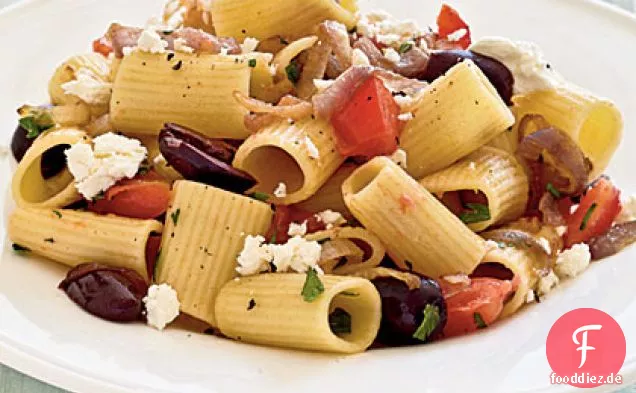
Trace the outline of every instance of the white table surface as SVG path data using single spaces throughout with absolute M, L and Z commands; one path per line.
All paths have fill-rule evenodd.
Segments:
M 0 393 L 65 393 L 65 391 L 48 385 L 0 364 Z M 636 12 L 636 0 L 602 0 L 616 5 L 633 12 Z M 19 2 L 16 0 L 0 0 L 0 9 L 14 3 Z M 620 393 L 636 393 L 636 386 L 623 389 Z M 95 392 L 77 392 L 80 393 L 97 393 Z

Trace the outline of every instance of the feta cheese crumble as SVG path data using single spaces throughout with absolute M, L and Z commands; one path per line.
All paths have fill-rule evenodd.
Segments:
M 515 42 L 505 38 L 499 37 L 485 37 L 473 44 L 469 49 L 474 52 L 496 59 L 505 65 L 512 72 L 515 81 L 514 86 L 514 95 L 523 94 L 538 90 L 552 89 L 564 84 L 564 78 L 551 68 L 540 49 L 536 44 L 528 42 L 520 41 Z
M 539 237 L 537 240 L 538 243 L 543 249 L 546 253 L 546 254 L 550 255 L 552 254 L 552 250 L 550 244 L 550 243 L 547 239 L 543 237 Z
M 470 279 L 467 275 L 463 274 L 456 274 L 458 275 L 453 275 L 443 276 L 442 279 L 451 284 L 463 284 L 468 285 L 472 284 Z
M 111 133 L 107 133 L 97 137 L 93 141 L 93 147 L 86 143 L 76 143 L 65 151 L 68 168 L 75 179 L 77 190 L 87 199 L 92 199 L 102 192 L 108 189 L 121 179 L 134 177 L 137 173 L 140 165 L 147 155 L 147 150 L 138 140 L 129 138 Z
M 291 271 L 300 273 L 304 273 L 311 268 L 321 271 L 317 264 L 320 260 L 322 250 L 322 246 L 316 241 L 309 241 L 299 236 L 295 236 L 290 239 L 284 244 L 265 244 L 265 239 L 261 236 L 247 236 L 245 240 L 244 247 L 237 259 L 238 265 L 237 272 L 244 276 L 253 275 L 270 270 L 270 263 L 274 265 L 277 273 L 283 273 Z
M 154 30 L 149 29 L 145 29 L 141 34 L 138 40 L 137 45 L 138 49 L 142 51 L 147 52 L 154 54 L 161 53 L 165 53 L 165 51 L 168 46 L 168 42 L 162 39 L 160 35 Z
M 393 63 L 397 63 L 396 64 L 400 62 L 401 58 L 400 54 L 394 49 L 390 47 L 384 49 L 384 56 L 385 58 Z
M 365 53 L 361 50 L 358 48 L 354 48 L 352 54 L 352 65 L 355 66 L 370 66 L 371 64 L 369 59 Z
M 528 304 L 533 303 L 536 301 L 536 295 L 534 291 L 535 290 L 530 289 L 527 293 L 525 302 Z
M 285 198 L 287 195 L 287 188 L 286 184 L 281 182 L 282 183 L 279 183 L 275 190 L 273 192 L 274 196 L 275 196 L 278 198 Z
M 540 278 L 537 285 L 536 290 L 537 295 L 541 296 L 541 297 L 546 295 L 554 289 L 558 285 L 560 281 L 558 276 L 551 270 L 549 274 L 545 276 Z
M 147 295 L 143 300 L 146 310 L 147 324 L 161 331 L 179 315 L 180 304 L 175 290 L 169 284 L 162 284 L 160 285 L 153 285 L 149 287 Z
M 308 152 L 310 158 L 315 159 L 319 159 L 320 155 L 319 151 L 317 147 L 311 139 L 310 137 L 306 136 L 305 139 L 305 144 L 307 148 Z
M 306 219 L 304 222 L 300 224 L 294 223 L 295 222 L 290 223 L 288 231 L 288 236 L 294 237 L 295 236 L 299 236 L 301 237 L 306 235 L 307 231 L 307 225 L 308 223 Z
M 344 225 L 346 221 L 341 213 L 333 211 L 329 209 L 322 212 L 315 214 L 318 220 L 326 225 L 326 229 L 331 229 L 337 226 Z
M 241 45 L 242 53 L 245 54 L 255 52 L 260 42 L 258 39 L 251 37 L 247 37 Z
M 398 120 L 403 121 L 409 121 L 413 119 L 414 117 L 413 113 L 411 112 L 406 112 L 408 113 L 403 113 L 399 115 L 398 116 Z
M 406 170 L 407 168 L 407 159 L 408 161 L 407 153 L 402 149 L 398 148 L 389 158 L 395 163 L 402 168 Z
M 617 223 L 623 223 L 632 221 L 636 220 L 636 195 L 633 195 L 623 202 L 621 211 L 617 219 Z
M 573 246 L 569 249 L 562 252 L 557 256 L 557 261 L 555 266 L 555 270 L 559 278 L 574 278 L 587 269 L 591 261 L 591 255 L 589 245 L 581 243 Z
M 194 53 L 194 49 L 191 47 L 187 45 L 187 41 L 183 38 L 178 38 L 173 41 L 174 46 L 174 50 L 178 52 L 188 53 L 190 54 Z
M 414 37 L 422 36 L 422 32 L 417 23 L 412 20 L 406 20 L 402 21 L 398 20 L 389 14 L 383 11 L 376 10 L 369 13 L 362 15 L 357 25 L 356 33 L 370 38 L 374 38 L 377 42 L 397 49 L 403 44 L 412 41 Z
M 269 249 L 269 245 L 265 244 L 265 238 L 262 236 L 252 236 L 250 235 L 245 238 L 243 249 L 237 258 L 238 266 L 235 271 L 244 276 L 253 275 L 270 270 L 269 264 L 272 259 L 272 255 Z
M 73 95 L 79 98 L 86 103 L 90 105 L 100 105 L 109 104 L 112 92 L 112 84 L 98 79 L 93 72 L 86 68 L 81 67 L 75 74 L 75 80 L 67 82 L 61 85 L 62 88 L 67 95 Z

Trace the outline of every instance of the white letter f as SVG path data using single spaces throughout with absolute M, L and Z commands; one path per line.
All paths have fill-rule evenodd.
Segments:
M 588 341 L 588 331 L 593 330 L 601 330 L 602 325 L 587 325 L 581 327 L 574 331 L 572 338 L 574 343 L 581 346 L 576 349 L 582 352 L 580 366 L 577 368 L 581 369 L 586 362 L 587 351 L 595 350 L 596 348 L 587 345 Z M 577 335 L 582 332 L 582 342 L 578 342 Z

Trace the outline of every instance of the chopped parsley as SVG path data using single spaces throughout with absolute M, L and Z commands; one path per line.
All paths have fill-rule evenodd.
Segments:
M 50 114 L 44 111 L 37 110 L 33 110 L 27 115 L 23 117 L 19 120 L 19 125 L 27 131 L 27 135 L 26 135 L 28 139 L 34 139 L 38 137 L 41 133 L 55 126 L 55 123 L 52 118 Z
M 409 52 L 413 47 L 413 44 L 411 43 L 406 42 L 402 44 L 401 45 L 398 50 L 399 53 L 402 54 Z
M 248 195 L 248 196 L 254 199 L 264 202 L 268 201 L 270 199 L 270 195 L 267 194 L 262 192 L 255 192 Z
M 471 211 L 461 213 L 459 217 L 465 224 L 469 224 L 482 222 L 487 221 L 491 219 L 491 217 L 488 205 L 470 203 L 466 205 Z
M 297 63 L 292 61 L 285 69 L 288 78 L 292 83 L 296 83 L 299 81 L 300 77 L 300 70 Z
M 586 229 L 589 221 L 592 215 L 598 206 L 597 203 L 593 203 L 588 210 L 585 215 L 580 226 L 580 230 L 582 231 Z
M 61 219 L 63 217 L 61 213 L 62 212 L 60 212 L 57 210 L 53 210 L 53 212 L 57 217 Z
M 170 214 L 172 220 L 174 224 L 174 226 L 177 226 L 179 219 L 181 211 L 180 208 L 179 208 Z
M 334 334 L 350 334 L 352 330 L 351 316 L 348 312 L 341 308 L 337 308 L 329 314 L 329 323 L 331 330 Z
M 422 341 L 426 341 L 439 325 L 441 319 L 439 312 L 439 308 L 428 303 L 423 311 L 424 317 L 421 324 L 415 332 L 412 337 L 415 339 Z
M 23 253 L 27 253 L 31 251 L 29 248 L 22 246 L 16 243 L 13 243 L 12 246 L 13 251 L 19 254 Z
M 480 313 L 474 313 L 473 317 L 474 319 L 474 321 L 478 329 L 483 329 L 488 327 L 488 326 L 483 319 Z
M 248 62 L 249 67 L 253 68 L 256 67 L 257 64 L 257 60 L 255 59 L 250 59 Z
M 561 198 L 561 194 L 559 190 L 556 189 L 552 183 L 548 183 L 546 187 L 547 191 L 551 193 L 554 198 L 559 199 Z
M 277 230 L 275 230 L 271 237 L 269 241 L 270 244 L 276 244 L 277 242 Z
M 313 302 L 323 293 L 325 289 L 323 284 L 318 276 L 317 271 L 313 268 L 309 268 L 307 272 L 305 283 L 304 283 L 301 294 L 306 302 Z

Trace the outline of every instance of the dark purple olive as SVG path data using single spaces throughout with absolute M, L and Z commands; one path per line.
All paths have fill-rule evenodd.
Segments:
M 66 145 L 58 145 L 51 148 L 43 153 L 40 165 L 41 167 L 41 174 L 44 179 L 49 179 L 55 176 L 61 172 L 66 168 L 67 162 L 64 152 L 72 146 L 64 144 Z
M 231 166 L 237 148 L 224 141 L 208 138 L 184 127 L 169 123 L 164 126 L 159 135 L 159 147 L 162 154 L 168 163 L 186 179 L 211 185 L 231 192 L 242 193 L 255 186 L 257 181 L 250 175 Z
M 103 319 L 116 322 L 128 322 L 138 320 L 142 317 L 143 303 L 142 299 L 146 295 L 148 286 L 145 280 L 135 271 L 123 268 L 118 268 L 96 263 L 81 264 L 70 271 L 65 279 L 59 284 L 59 288 L 65 291 L 71 300 L 88 312 Z
M 382 304 L 382 318 L 379 332 L 376 341 L 381 344 L 391 346 L 414 345 L 421 344 L 434 340 L 440 336 L 446 324 L 447 316 L 445 301 L 439 284 L 434 280 L 422 278 L 420 288 L 411 290 L 403 281 L 390 277 L 374 278 L 372 282 L 380 293 Z M 424 320 L 424 311 L 427 305 L 437 308 L 439 319 L 437 325 L 428 335 L 424 341 L 414 338 L 414 335 Z
M 468 50 L 441 50 L 431 52 L 425 72 L 417 77 L 419 79 L 431 82 L 440 77 L 455 65 L 460 62 L 466 59 L 470 59 L 479 67 L 494 86 L 503 100 L 508 105 L 512 104 L 511 100 L 513 93 L 514 77 L 510 70 L 503 64 L 497 60 Z
M 13 155 L 17 162 L 21 161 L 28 150 L 32 146 L 34 139 L 27 137 L 28 131 L 20 125 L 15 129 L 12 139 L 11 144 L 11 150 Z

